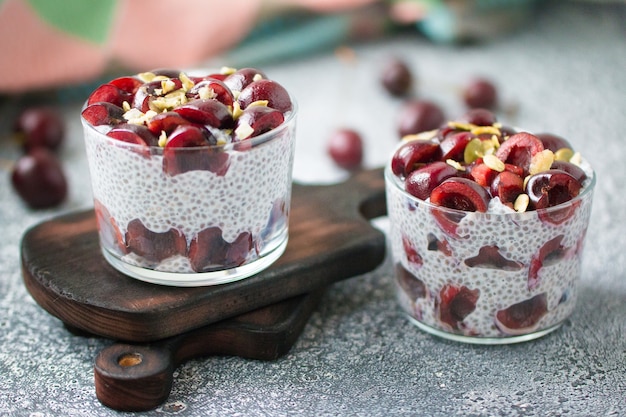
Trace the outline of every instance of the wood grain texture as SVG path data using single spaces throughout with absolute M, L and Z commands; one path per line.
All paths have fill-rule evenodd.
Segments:
M 169 396 L 173 382 L 174 371 L 183 362 L 193 358 L 211 355 L 235 355 L 246 358 L 262 360 L 274 360 L 288 352 L 297 339 L 323 294 L 324 289 L 319 289 L 312 293 L 299 296 L 217 323 L 157 342 L 144 345 L 121 343 L 116 343 L 102 350 L 95 359 L 94 374 L 96 395 L 101 403 L 111 408 L 122 411 L 139 411 L 153 409 L 165 401 Z
M 383 233 L 372 227 L 368 219 L 386 214 L 383 169 L 358 172 L 342 184 L 314 186 L 294 184 L 290 219 L 289 242 L 285 252 L 272 266 L 256 275 L 237 282 L 207 287 L 180 288 L 150 284 L 125 276 L 111 267 L 101 255 L 93 210 L 67 214 L 47 221 L 28 230 L 23 237 L 21 247 L 23 277 L 26 287 L 38 304 L 70 326 L 100 336 L 132 342 L 149 342 L 177 335 L 281 301 L 375 269 L 385 258 L 385 238 Z

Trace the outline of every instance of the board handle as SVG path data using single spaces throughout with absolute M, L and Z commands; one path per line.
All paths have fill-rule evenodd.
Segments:
M 170 394 L 175 366 L 173 359 L 173 352 L 163 345 L 134 345 L 117 343 L 102 350 L 95 359 L 94 372 L 96 395 L 100 402 L 110 408 L 122 411 L 144 411 L 152 409 L 164 402 Z

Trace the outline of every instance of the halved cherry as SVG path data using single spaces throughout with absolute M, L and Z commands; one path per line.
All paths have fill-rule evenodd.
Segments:
M 432 190 L 430 200 L 432 204 L 458 210 L 474 212 L 475 211 L 486 212 L 488 208 L 490 198 L 486 190 L 475 182 L 465 178 L 454 177 L 446 180 Z
M 423 281 L 422 281 L 404 267 L 401 263 L 397 263 L 395 268 L 396 272 L 396 279 L 399 285 L 402 289 L 408 296 L 412 300 L 416 300 L 420 298 L 426 298 L 428 294 L 427 289 Z
M 209 78 L 210 79 L 205 79 L 198 82 L 188 91 L 187 95 L 190 99 L 211 98 L 220 102 L 227 106 L 232 106 L 234 101 L 234 96 L 230 89 L 220 80 Z
M 195 170 L 205 170 L 213 172 L 220 176 L 225 175 L 230 165 L 230 160 L 229 155 L 220 148 L 211 146 L 214 138 L 206 129 L 193 125 L 180 125 L 169 136 L 163 152 L 163 171 L 173 176 Z
M 531 176 L 526 185 L 526 191 L 529 196 L 532 207 L 536 209 L 542 209 L 555 206 L 568 201 L 572 199 L 578 195 L 581 188 L 581 183 L 570 174 L 562 170 L 555 169 L 551 169 Z
M 587 178 L 585 171 L 577 165 L 570 162 L 556 160 L 551 164 L 551 169 L 556 169 L 564 171 L 568 173 L 574 177 L 578 182 L 582 184 Z
M 478 289 L 472 290 L 465 286 L 457 286 L 450 284 L 446 284 L 441 289 L 436 300 L 435 305 L 439 320 L 453 329 L 459 329 L 459 324 L 470 314 L 475 310 L 480 294 Z
M 534 155 L 544 150 L 543 144 L 538 137 L 526 132 L 521 132 L 511 136 L 501 144 L 495 155 L 503 162 L 521 167 L 524 171 L 526 175 L 529 170 L 531 160 Z
M 234 241 L 230 243 L 224 240 L 222 236 L 222 230 L 218 227 L 211 227 L 201 231 L 194 237 L 190 243 L 189 252 L 189 257 L 192 268 L 197 272 L 206 272 L 215 270 L 235 267 L 244 263 L 253 247 L 253 240 L 251 234 L 247 232 L 242 232 Z
M 539 270 L 545 265 L 559 261 L 563 257 L 566 252 L 566 248 L 562 245 L 563 235 L 559 235 L 554 238 L 544 243 L 538 251 L 532 255 L 530 263 L 527 284 L 529 291 L 534 290 L 540 283 Z
M 244 109 L 252 103 L 257 101 L 264 100 L 268 101 L 268 106 L 284 113 L 292 109 L 292 104 L 291 99 L 287 91 L 284 87 L 274 80 L 263 79 L 261 80 L 252 82 L 241 91 L 237 99 L 242 109 Z
M 492 183 L 498 174 L 498 172 L 492 169 L 484 163 L 480 162 L 472 165 L 469 173 L 471 178 L 477 183 L 483 187 L 489 187 Z
M 498 197 L 502 203 L 511 207 L 519 195 L 524 192 L 524 188 L 523 179 L 518 175 L 512 172 L 506 170 L 497 174 L 497 175 L 492 182 L 490 188 L 491 195 L 494 197 Z
M 391 163 L 391 167 L 394 174 L 402 178 L 408 176 L 411 172 L 427 163 L 439 160 L 441 159 L 441 148 L 437 142 L 430 140 L 412 140 L 404 143 L 393 155 Z
M 408 237 L 403 235 L 402 238 L 402 242 L 407 261 L 419 267 L 423 265 L 423 259 L 416 248 L 414 244 L 410 241 Z
M 155 232 L 147 229 L 140 219 L 134 219 L 128 224 L 125 239 L 128 250 L 152 262 L 159 262 L 172 256 L 177 255 L 186 255 L 187 245 L 185 236 L 179 231 L 172 228 L 165 232 Z
M 442 252 L 445 256 L 452 256 L 453 252 L 448 240 L 444 238 L 440 240 L 432 233 L 428 233 L 427 237 L 428 243 L 427 249 L 430 251 L 438 251 Z
M 112 84 L 103 84 L 91 93 L 86 104 L 90 105 L 94 103 L 103 102 L 110 103 L 115 105 L 121 107 L 124 101 L 129 101 L 132 99 L 133 95 Z
M 197 99 L 172 110 L 181 116 L 191 122 L 203 125 L 208 125 L 216 128 L 225 129 L 233 128 L 234 122 L 232 115 L 226 106 L 222 103 L 216 100 L 208 99 Z
M 169 78 L 166 80 L 159 80 L 146 83 L 138 88 L 133 98 L 132 107 L 140 110 L 145 113 L 150 109 L 150 101 L 154 100 L 157 97 L 163 96 L 167 94 L 167 92 L 163 90 L 163 85 L 171 81 L 172 87 L 167 91 L 171 92 L 182 88 L 182 81 L 178 78 Z
M 146 126 L 128 123 L 124 123 L 117 125 L 106 134 L 106 136 L 125 142 L 145 146 L 158 146 L 158 139 Z
M 83 118 L 93 126 L 108 125 L 116 125 L 120 123 L 124 120 L 123 117 L 124 112 L 122 108 L 111 103 L 105 102 L 97 102 L 86 107 L 81 114 Z
M 251 106 L 253 107 L 246 108 L 237 120 L 235 132 L 238 140 L 248 139 L 262 134 L 274 129 L 282 124 L 284 120 L 283 113 L 279 110 L 263 106 Z
M 445 161 L 451 159 L 458 161 L 463 159 L 464 151 L 467 144 L 475 137 L 469 131 L 461 131 L 447 134 L 441 142 L 440 145 L 442 152 L 442 160 Z
M 263 72 L 257 69 L 253 68 L 242 68 L 227 76 L 223 81 L 226 86 L 232 91 L 241 91 L 247 86 L 254 81 L 258 79 L 266 79 L 267 77 Z
M 179 126 L 184 125 L 189 125 L 193 124 L 193 123 L 179 115 L 179 114 L 173 111 L 168 112 L 160 113 L 155 116 L 147 122 L 147 128 L 155 135 L 159 136 L 163 132 L 169 135 L 172 132 Z
M 503 270 L 508 271 L 513 271 L 522 269 L 525 265 L 520 262 L 508 259 L 500 252 L 500 247 L 493 245 L 488 245 L 480 248 L 477 255 L 473 257 L 465 259 L 464 263 L 468 266 L 474 268 L 486 268 Z
M 126 254 L 128 251 L 125 243 L 124 236 L 121 231 L 114 218 L 110 214 L 105 206 L 98 200 L 94 198 L 94 208 L 97 228 L 99 232 L 99 237 L 102 243 L 105 248 L 114 248 L 122 254 Z
M 548 133 L 540 133 L 536 135 L 541 141 L 545 149 L 549 149 L 554 152 L 556 152 L 560 149 L 566 148 L 573 149 L 571 144 L 564 138 L 554 134 Z
M 504 334 L 515 335 L 526 334 L 535 329 L 539 321 L 548 311 L 547 301 L 547 297 L 545 293 L 541 293 L 531 298 L 510 306 L 505 309 L 497 311 L 495 317 L 495 324 Z
M 405 180 L 405 188 L 408 193 L 420 199 L 425 200 L 429 198 L 433 189 L 447 179 L 457 175 L 457 169 L 444 162 L 437 161 L 426 165 L 410 173 Z
M 138 88 L 144 84 L 141 80 L 136 77 L 124 76 L 109 81 L 109 83 L 115 86 L 128 93 L 133 94 L 137 91 Z

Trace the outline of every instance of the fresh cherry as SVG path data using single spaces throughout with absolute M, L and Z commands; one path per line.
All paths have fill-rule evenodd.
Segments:
M 222 236 L 222 230 L 218 227 L 211 227 L 201 231 L 194 237 L 190 243 L 188 256 L 193 269 L 197 272 L 206 272 L 214 270 L 235 267 L 243 264 L 253 247 L 253 243 L 251 235 L 247 232 L 243 232 L 231 243 L 225 241 Z
M 530 199 L 530 203 L 534 209 L 542 209 L 555 206 L 571 200 L 578 195 L 581 188 L 581 183 L 570 174 L 564 171 L 556 169 L 551 169 L 531 176 L 526 185 L 526 191 Z
M 39 147 L 31 149 L 27 154 L 20 157 L 15 163 L 12 170 L 11 179 L 13 187 L 18 194 L 30 207 L 35 209 L 52 207 L 58 205 L 66 198 L 67 192 L 67 182 L 66 177 L 60 162 L 53 152 L 45 148 Z
M 559 261 L 565 255 L 566 249 L 562 244 L 564 236 L 563 235 L 559 235 L 554 238 L 544 243 L 538 251 L 532 255 L 529 267 L 527 286 L 529 291 L 534 290 L 540 283 L 540 277 L 539 272 L 541 268 Z
M 261 100 L 265 100 L 268 102 L 267 106 L 280 111 L 284 113 L 292 109 L 292 103 L 288 92 L 284 87 L 274 80 L 263 79 L 261 80 L 252 82 L 243 89 L 238 96 L 237 100 L 243 110 L 252 103 Z
M 464 263 L 468 266 L 474 268 L 488 268 L 502 270 L 513 271 L 522 269 L 525 266 L 522 263 L 508 259 L 504 257 L 497 246 L 488 245 L 480 248 L 478 254 L 474 257 L 465 259 Z
M 49 107 L 30 107 L 22 111 L 17 118 L 14 128 L 15 132 L 21 140 L 23 148 L 27 151 L 34 148 L 40 147 L 44 147 L 51 150 L 55 150 L 60 146 L 63 141 L 65 133 L 65 124 L 64 120 L 58 111 Z
M 177 255 L 185 255 L 187 247 L 186 238 L 181 232 L 173 228 L 165 232 L 154 232 L 146 228 L 144 224 L 139 219 L 135 219 L 128 223 L 125 239 L 127 249 L 132 252 L 152 262 L 159 262 L 172 256 Z
M 521 132 L 513 135 L 503 142 L 496 152 L 496 156 L 503 162 L 521 167 L 524 171 L 524 174 L 527 174 L 529 169 L 532 157 L 536 154 L 544 150 L 543 144 L 538 137 L 526 132 Z
M 163 152 L 163 170 L 170 175 L 176 175 L 195 170 L 204 170 L 213 172 L 220 176 L 225 175 L 230 165 L 230 160 L 229 155 L 220 148 L 214 147 L 215 138 L 205 129 L 192 125 L 180 125 L 169 136 Z
M 453 329 L 459 329 L 459 324 L 470 314 L 475 310 L 480 294 L 478 289 L 472 290 L 465 286 L 457 286 L 450 284 L 446 284 L 441 288 L 436 301 L 436 307 L 440 321 L 446 324 Z
M 490 81 L 484 78 L 476 78 L 469 81 L 463 90 L 463 99 L 466 105 L 471 108 L 494 108 L 497 103 L 497 90 L 494 84 Z
M 158 138 L 146 127 L 147 126 L 127 123 L 117 125 L 105 135 L 117 140 L 129 143 L 146 146 L 158 146 Z
M 133 98 L 133 94 L 122 89 L 115 85 L 108 83 L 100 86 L 90 94 L 89 99 L 88 97 L 87 105 L 104 102 L 113 104 L 117 106 L 121 107 L 124 101 L 130 102 Z
M 484 163 L 474 163 L 471 167 L 469 172 L 470 176 L 475 182 L 484 187 L 489 187 L 492 183 L 498 174 L 498 172 L 492 169 Z
M 403 96 L 409 93 L 413 84 L 413 75 L 407 64 L 399 58 L 394 58 L 387 61 L 382 71 L 380 80 L 382 85 L 387 91 L 389 93 L 394 96 Z
M 237 139 L 242 140 L 258 136 L 274 129 L 281 125 L 284 121 L 284 117 L 281 111 L 265 106 L 252 106 L 245 109 L 236 122 L 235 134 L 237 135 Z
M 178 78 L 167 78 L 169 79 L 152 81 L 144 84 L 137 89 L 132 100 L 132 107 L 140 110 L 145 113 L 150 110 L 150 102 L 159 97 L 167 95 L 163 90 L 163 84 L 172 83 L 173 85 L 170 92 L 182 88 L 182 81 Z
M 169 112 L 160 113 L 155 116 L 147 122 L 147 127 L 155 136 L 159 136 L 163 131 L 168 135 L 176 129 L 176 127 L 183 125 L 189 125 L 193 124 L 193 123 L 184 118 L 179 114 L 173 111 L 167 111 Z
M 396 270 L 396 279 L 399 285 L 402 289 L 408 296 L 412 300 L 416 300 L 420 298 L 424 298 L 428 295 L 427 289 L 424 283 L 413 274 L 404 267 L 401 263 L 397 263 L 395 268 Z
M 408 193 L 420 199 L 424 200 L 428 199 L 433 189 L 447 179 L 457 175 L 457 169 L 444 162 L 437 161 L 415 170 L 408 175 L 405 181 L 405 188 Z
M 190 99 L 211 98 L 223 103 L 224 105 L 232 107 L 234 100 L 234 96 L 230 89 L 220 80 L 210 78 L 198 82 L 190 89 L 187 95 Z
M 267 79 L 267 76 L 261 71 L 257 69 L 253 68 L 242 68 L 227 76 L 223 81 L 226 86 L 232 91 L 241 91 L 247 86 L 251 83 L 259 79 Z
M 523 179 L 518 175 L 512 172 L 506 170 L 498 174 L 491 183 L 490 190 L 491 194 L 494 198 L 498 197 L 502 203 L 510 207 L 513 207 L 513 205 L 518 196 L 524 192 L 524 188 Z
M 466 178 L 454 177 L 446 180 L 432 190 L 430 197 L 430 201 L 435 205 L 465 211 L 472 211 L 486 212 L 488 208 L 490 198 L 486 190 L 481 186 L 475 182 Z
M 587 178 L 585 171 L 577 165 L 570 162 L 556 160 L 551 164 L 551 169 L 556 169 L 564 171 L 568 173 L 574 177 L 578 182 L 582 184 Z
M 189 102 L 186 104 L 178 107 L 173 110 L 185 119 L 191 122 L 204 125 L 208 125 L 216 128 L 227 129 L 234 127 L 234 121 L 232 115 L 224 104 L 216 100 L 208 99 L 198 99 Z
M 464 151 L 467 144 L 475 137 L 469 131 L 462 131 L 460 132 L 451 132 L 442 139 L 440 145 L 442 153 L 442 160 L 452 159 L 458 161 L 463 159 Z
M 441 149 L 438 143 L 432 140 L 414 140 L 407 141 L 397 149 L 392 158 L 391 165 L 393 173 L 402 178 L 406 178 L 411 172 L 427 163 L 439 160 L 441 159 Z
M 356 130 L 345 128 L 334 130 L 329 138 L 327 144 L 327 151 L 331 158 L 338 166 L 349 170 L 357 168 L 362 164 L 363 156 L 363 141 L 361 135 Z
M 467 111 L 459 120 L 459 121 L 468 123 L 479 126 L 491 126 L 497 122 L 497 118 L 495 114 L 490 110 L 482 108 L 475 108 Z
M 93 126 L 108 125 L 116 125 L 124 121 L 123 114 L 124 116 L 124 110 L 120 107 L 111 103 L 105 102 L 97 102 L 86 107 L 81 114 L 84 119 Z
M 569 149 L 573 149 L 572 145 L 565 139 L 557 135 L 549 133 L 540 133 L 535 135 L 540 139 L 545 149 L 548 149 L 554 152 L 556 152 L 561 149 L 565 148 Z
M 541 293 L 531 298 L 510 306 L 505 309 L 497 311 L 495 318 L 496 325 L 503 333 L 511 335 L 526 334 L 530 331 L 535 328 L 540 319 L 548 312 L 547 297 L 545 293 Z
M 131 94 L 135 94 L 139 87 L 143 85 L 143 83 L 138 77 L 123 76 L 109 81 L 109 84 L 111 84 L 126 92 Z
M 401 138 L 407 135 L 420 133 L 420 132 L 432 130 L 439 127 L 445 120 L 445 116 L 443 110 L 436 104 L 430 101 L 424 100 L 408 100 L 402 107 L 399 112 L 398 122 L 398 133 Z

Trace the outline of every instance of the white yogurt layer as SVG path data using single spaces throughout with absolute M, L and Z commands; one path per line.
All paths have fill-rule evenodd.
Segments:
M 401 189 L 401 181 L 386 169 L 387 207 L 390 220 L 390 240 L 395 264 L 399 263 L 426 286 L 426 297 L 413 299 L 398 285 L 398 295 L 401 305 L 411 317 L 435 329 L 467 336 L 497 338 L 534 332 L 552 327 L 560 323 L 572 313 L 577 295 L 577 285 L 581 270 L 582 245 L 591 212 L 592 190 L 581 190 L 581 196 L 571 201 L 576 208 L 574 214 L 560 225 L 543 222 L 536 211 L 517 213 L 490 207 L 490 213 L 466 213 L 456 228 L 456 233 L 451 233 L 451 229 L 444 230 L 432 214 L 433 206 L 410 196 Z M 452 327 L 440 319 L 440 290 L 448 285 L 479 291 L 475 309 Z M 516 329 L 502 328 L 496 324 L 496 312 L 530 299 L 539 294 L 546 294 L 547 310 L 540 320 L 527 327 Z M 470 266 L 466 261 L 476 258 L 483 247 L 496 247 L 501 256 L 510 263 L 506 268 L 482 264 Z M 532 272 L 533 259 L 537 257 L 543 245 L 553 239 L 560 240 L 559 259 L 546 259 L 536 273 Z M 411 261 L 405 249 L 407 244 L 417 252 L 422 262 Z M 503 207 L 494 200 L 491 205 Z
M 285 201 L 288 207 L 292 180 L 291 176 L 295 142 L 295 124 L 291 118 L 272 133 L 271 139 L 250 149 L 242 151 L 229 150 L 230 165 L 225 175 L 221 176 L 206 170 L 196 170 L 174 175 L 163 172 L 163 155 L 146 155 L 129 149 L 121 142 L 109 139 L 89 126 L 85 126 L 85 138 L 94 196 L 108 211 L 123 235 L 130 220 L 138 219 L 152 232 L 165 232 L 173 228 L 184 234 L 188 243 L 202 230 L 216 226 L 222 230 L 224 240 L 232 243 L 242 232 L 250 232 L 258 247 L 264 244 L 257 240 L 268 223 L 273 204 L 277 201 Z M 141 260 L 131 256 L 130 262 L 140 264 Z M 178 265 L 174 269 L 186 268 L 184 261 L 182 266 Z

